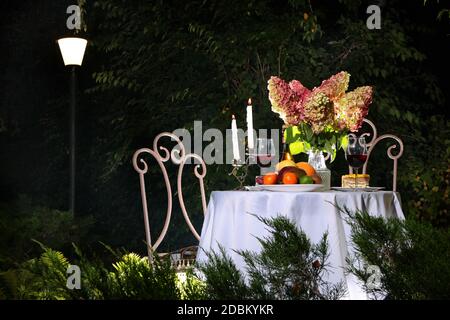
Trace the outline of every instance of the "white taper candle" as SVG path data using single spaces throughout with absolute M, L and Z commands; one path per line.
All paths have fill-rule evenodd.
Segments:
M 233 159 L 237 161 L 240 160 L 239 148 L 238 141 L 238 136 L 237 125 L 236 120 L 234 115 L 232 115 L 232 121 L 231 125 L 232 135 L 233 156 Z
M 252 101 L 250 97 L 248 100 L 247 110 L 246 108 L 247 113 L 247 117 L 246 118 L 247 122 L 248 142 L 248 146 L 249 150 L 253 150 L 254 146 L 254 141 L 253 122 L 252 105 Z

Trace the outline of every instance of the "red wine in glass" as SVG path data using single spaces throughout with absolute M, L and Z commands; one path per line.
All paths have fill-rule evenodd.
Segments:
M 347 161 L 350 166 L 356 169 L 357 168 L 359 168 L 363 166 L 367 159 L 367 154 L 347 154 Z
M 256 150 L 256 157 L 257 163 L 261 169 L 261 175 L 263 175 L 264 169 L 267 168 L 271 167 L 273 158 L 275 155 L 275 149 L 273 139 L 267 138 L 259 138 L 257 139 Z
M 272 166 L 271 165 L 271 161 L 273 157 L 271 154 L 257 154 L 257 163 L 259 166 L 264 168 Z
M 358 137 L 352 133 L 348 135 L 348 145 L 346 151 L 346 158 L 349 165 L 356 171 L 354 176 L 355 182 L 354 188 L 356 189 L 357 185 L 357 177 L 360 166 L 361 167 L 364 165 L 367 159 L 367 145 L 364 136 Z

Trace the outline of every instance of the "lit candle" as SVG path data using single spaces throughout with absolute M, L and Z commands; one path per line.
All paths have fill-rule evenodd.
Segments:
M 247 113 L 247 117 L 246 118 L 247 122 L 248 140 L 248 146 L 249 150 L 253 150 L 254 146 L 254 141 L 253 124 L 252 105 L 252 101 L 250 97 L 248 100 L 247 110 L 246 108 Z
M 238 136 L 237 125 L 236 120 L 234 115 L 232 115 L 232 121 L 231 125 L 232 135 L 233 156 L 233 159 L 237 161 L 240 160 L 239 148 L 238 141 Z

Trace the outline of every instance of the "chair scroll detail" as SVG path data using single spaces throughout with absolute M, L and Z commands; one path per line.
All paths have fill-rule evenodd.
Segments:
M 200 189 L 201 194 L 202 208 L 205 216 L 207 211 L 206 204 L 206 199 L 203 179 L 206 175 L 206 165 L 202 158 L 196 154 L 190 153 L 183 157 L 179 166 L 177 181 L 177 190 L 180 206 L 184 217 L 191 231 L 200 242 L 200 236 L 192 224 L 190 220 L 189 216 L 185 207 L 182 189 L 182 178 L 184 166 L 187 160 L 191 158 L 198 160 L 201 164 L 196 164 L 194 171 L 195 176 L 199 179 Z M 201 167 L 202 171 L 200 174 L 198 169 Z
M 397 147 L 396 143 L 388 147 L 387 152 L 388 157 L 393 160 L 393 191 L 396 192 L 397 182 L 398 160 L 402 155 L 403 153 L 404 148 L 402 140 L 396 136 L 391 134 L 384 134 L 374 140 L 368 152 L 367 156 L 367 160 L 363 167 L 363 173 L 366 173 L 367 165 L 370 156 L 373 149 L 377 143 L 384 139 L 393 139 L 398 143 L 399 147 L 398 152 L 396 155 L 392 154 L 392 150 L 397 149 Z
M 184 204 L 182 189 L 182 176 L 184 167 L 188 159 L 196 159 L 201 165 L 196 165 L 194 173 L 199 180 L 203 212 L 206 214 L 206 200 L 203 179 L 206 174 L 206 165 L 202 158 L 196 154 L 191 153 L 187 154 L 183 145 L 178 136 L 168 132 L 163 132 L 156 136 L 153 142 L 153 149 L 147 148 L 138 149 L 134 154 L 132 159 L 133 167 L 139 175 L 141 199 L 144 217 L 144 221 L 145 233 L 149 262 L 152 263 L 154 253 L 167 234 L 170 223 L 172 212 L 172 189 L 165 165 L 165 162 L 172 160 L 172 162 L 179 165 L 177 180 L 177 191 L 181 209 L 186 222 L 194 236 L 199 240 L 200 236 L 192 224 Z M 147 153 L 154 158 L 158 164 L 162 172 L 166 188 L 167 196 L 167 210 L 163 228 L 156 241 L 152 245 L 152 241 L 147 198 L 145 183 L 145 175 L 148 171 L 148 164 L 142 157 Z M 159 140 L 163 137 L 167 137 L 176 142 L 176 146 L 170 151 L 166 148 L 162 146 L 158 146 Z M 203 169 L 199 172 L 199 166 Z

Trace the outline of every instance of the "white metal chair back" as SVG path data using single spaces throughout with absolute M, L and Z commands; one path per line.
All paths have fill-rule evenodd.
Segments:
M 144 222 L 145 232 L 149 262 L 152 262 L 154 253 L 165 237 L 169 228 L 172 212 L 172 190 L 165 163 L 170 160 L 178 165 L 177 184 L 177 191 L 179 203 L 185 220 L 190 230 L 198 241 L 201 237 L 193 225 L 187 212 L 184 202 L 182 184 L 183 169 L 188 159 L 195 159 L 200 163 L 195 166 L 194 173 L 199 181 L 203 213 L 206 215 L 207 209 L 205 192 L 203 180 L 206 175 L 206 165 L 202 158 L 198 155 L 193 153 L 186 154 L 184 146 L 177 135 L 167 132 L 163 132 L 156 136 L 153 142 L 153 148 L 142 148 L 136 151 L 133 156 L 132 161 L 134 169 L 138 172 L 139 176 L 141 197 L 144 217 Z M 163 174 L 167 195 L 167 208 L 165 221 L 161 232 L 155 242 L 152 244 L 151 230 L 149 222 L 149 216 L 146 189 L 145 186 L 145 175 L 148 171 L 148 163 L 141 157 L 145 154 L 149 154 L 156 160 Z M 159 140 L 163 137 L 168 137 L 177 143 L 170 153 L 166 147 L 158 146 Z M 198 171 L 201 166 L 201 172 Z M 163 151 L 163 155 L 159 152 Z

